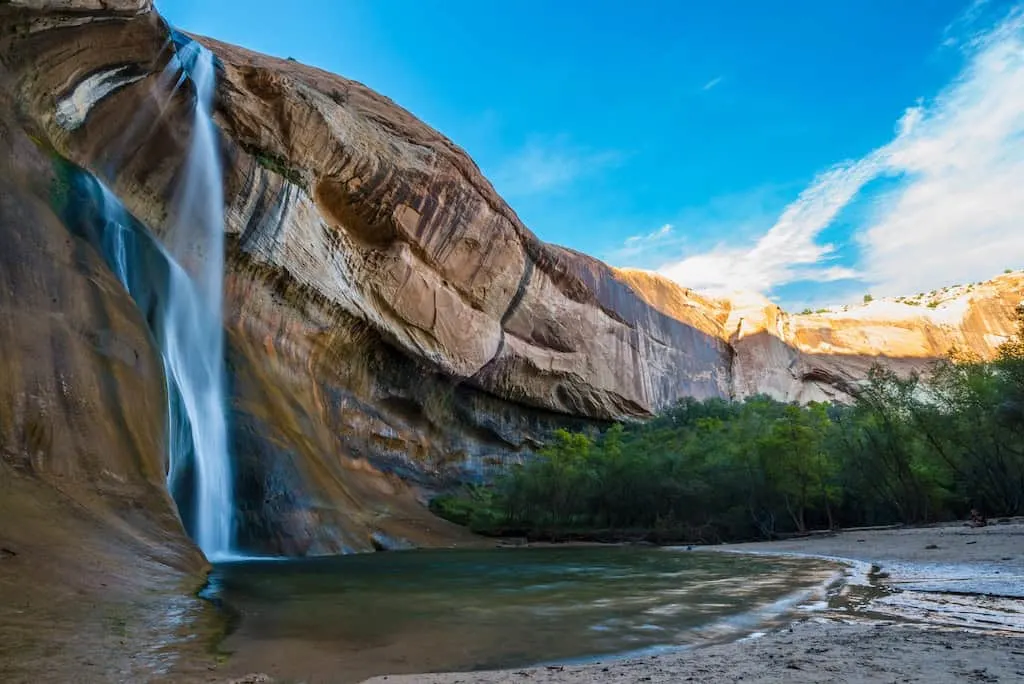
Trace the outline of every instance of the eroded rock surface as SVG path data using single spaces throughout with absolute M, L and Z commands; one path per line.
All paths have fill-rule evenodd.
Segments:
M 460 148 L 383 96 L 342 77 L 205 38 L 197 38 L 218 56 L 220 74 L 216 112 L 226 172 L 228 262 L 226 308 L 232 395 L 231 419 L 244 544 L 253 551 L 299 554 L 373 549 L 375 537 L 431 544 L 461 540 L 460 533 L 424 512 L 421 489 L 484 476 L 492 469 L 528 456 L 555 428 L 592 429 L 612 420 L 643 418 L 685 396 L 739 398 L 761 392 L 786 400 L 842 399 L 876 361 L 904 371 L 922 369 L 955 346 L 986 355 L 1012 330 L 1011 318 L 1024 284 L 1016 274 L 953 296 L 933 308 L 885 302 L 829 313 L 794 317 L 760 298 L 709 299 L 649 273 L 613 269 L 585 255 L 543 243 L 527 229 Z M 187 81 L 171 95 L 164 70 L 174 46 L 169 28 L 147 2 L 19 2 L 1 7 L 3 64 L 19 115 L 35 129 L 42 143 L 108 181 L 132 212 L 159 237 L 166 226 L 188 139 L 192 94 Z
M 0 93 L 0 351 L 0 681 L 68 681 L 70 672 L 83 681 L 138 680 L 171 669 L 177 660 L 174 645 L 189 641 L 188 631 L 206 622 L 205 608 L 191 594 L 201 585 L 206 561 L 188 538 L 165 487 L 165 398 L 162 371 L 141 313 L 89 243 L 64 222 L 55 208 L 65 202 L 52 158 L 11 116 L 13 107 L 5 91 Z
M 846 401 L 874 364 L 881 364 L 903 373 L 914 371 L 927 373 L 934 362 L 954 352 L 989 359 L 1000 345 L 1016 332 L 1015 310 L 1024 302 L 1024 270 L 1006 273 L 990 280 L 910 296 L 876 300 L 865 304 L 834 307 L 813 313 L 789 314 L 762 296 L 742 292 L 726 298 L 709 298 L 681 287 L 663 277 L 644 271 L 621 269 L 616 276 L 628 282 L 649 304 L 679 319 L 687 321 L 728 342 L 735 355 L 732 362 L 730 394 L 736 399 L 762 393 L 787 401 Z

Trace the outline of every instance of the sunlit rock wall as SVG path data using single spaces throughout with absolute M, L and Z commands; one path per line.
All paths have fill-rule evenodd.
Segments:
M 956 344 L 985 355 L 1009 333 L 1021 278 L 1008 276 L 931 308 L 895 313 L 881 305 L 810 316 L 790 316 L 761 298 L 705 298 L 650 273 L 614 269 L 584 255 L 543 243 L 528 230 L 460 148 L 395 104 L 354 81 L 200 37 L 221 61 L 216 115 L 226 167 L 228 264 L 225 321 L 228 330 L 232 435 L 243 521 L 242 542 L 254 551 L 296 554 L 371 549 L 375 535 L 426 544 L 461 538 L 459 532 L 424 513 L 423 490 L 485 476 L 493 469 L 530 456 L 555 428 L 593 430 L 613 420 L 641 419 L 684 396 L 741 398 L 761 391 L 785 400 L 844 399 L 873 363 L 883 362 L 903 371 L 922 368 Z M 168 27 L 147 2 L 82 2 L 21 2 L 0 6 L 2 60 L 17 111 L 57 153 L 106 178 L 133 213 L 159 237 L 166 225 L 189 132 L 191 93 L 187 83 L 171 98 L 159 78 L 169 54 Z

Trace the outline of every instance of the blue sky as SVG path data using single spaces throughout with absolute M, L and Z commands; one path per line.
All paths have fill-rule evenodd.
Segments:
M 321 67 L 365 83 L 399 103 L 465 148 L 529 227 L 543 239 L 593 254 L 615 265 L 656 269 L 683 284 L 708 290 L 755 289 L 795 308 L 858 299 L 862 293 L 901 294 L 984 278 L 1024 263 L 1024 4 L 1019 0 L 822 0 L 686 2 L 680 0 L 471 2 L 467 0 L 327 0 L 257 1 L 156 0 L 160 11 L 178 27 Z

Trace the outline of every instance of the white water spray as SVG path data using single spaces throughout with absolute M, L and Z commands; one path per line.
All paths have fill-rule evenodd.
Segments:
M 233 483 L 225 411 L 226 406 L 223 332 L 224 212 L 223 184 L 217 133 L 211 114 L 216 83 L 215 57 L 199 43 L 183 38 L 167 43 L 176 51 L 158 78 L 153 95 L 159 106 L 156 119 L 138 119 L 122 139 L 124 145 L 137 144 L 136 133 L 146 127 L 155 127 L 184 83 L 191 79 L 196 94 L 189 147 L 179 177 L 179 186 L 171 208 L 172 220 L 164 235 L 163 244 L 144 236 L 117 197 L 98 180 L 98 204 L 104 218 L 101 241 L 108 264 L 144 312 L 154 310 L 151 325 L 162 355 L 168 387 L 168 485 L 180 505 L 191 505 L 188 515 L 195 540 L 211 561 L 239 558 L 233 549 L 234 511 Z M 159 275 L 140 260 L 147 251 L 160 254 Z M 191 454 L 192 477 L 184 477 Z M 194 484 L 194 492 L 179 491 L 186 484 Z
M 164 239 L 168 252 L 181 268 L 171 268 L 162 326 L 165 368 L 177 387 L 189 430 L 184 432 L 182 424 L 170 426 L 170 484 L 174 486 L 183 455 L 193 448 L 195 472 L 195 535 L 197 543 L 211 561 L 233 557 L 233 484 L 225 415 L 223 322 L 222 318 L 224 258 L 224 206 L 222 170 L 216 129 L 211 115 L 216 83 L 214 55 L 193 40 L 179 47 L 178 56 L 167 68 L 183 68 L 190 74 L 196 93 L 191 142 L 182 171 L 180 190 L 174 202 L 174 220 Z
M 167 45 L 174 53 L 153 87 L 156 117 L 137 117 L 116 146 L 108 150 L 106 166 L 111 173 L 124 158 L 130 145 L 138 148 L 145 129 L 155 130 L 184 84 L 191 80 L 195 91 L 190 144 L 178 177 L 178 189 L 171 207 L 171 221 L 163 235 L 163 245 L 134 219 L 108 187 L 94 178 L 97 192 L 94 196 L 105 223 L 100 226 L 99 243 L 109 265 L 148 318 L 163 359 L 168 388 L 168 485 L 178 504 L 190 506 L 184 513 L 196 542 L 211 561 L 243 559 L 234 549 L 234 488 L 225 413 L 226 406 L 223 327 L 224 221 L 223 177 L 217 131 L 212 116 L 216 84 L 216 62 L 213 54 L 196 42 L 176 33 Z M 185 485 L 194 485 L 194 491 L 181 491 Z M 192 472 L 185 477 L 191 460 Z
M 211 560 L 230 560 L 243 557 L 232 552 L 232 485 L 223 408 L 223 369 L 219 367 L 222 354 L 220 326 L 214 324 L 214 314 L 197 285 L 160 242 L 140 232 L 141 228 L 110 189 L 100 181 L 94 179 L 96 200 L 104 222 L 100 231 L 100 246 L 109 266 L 143 311 L 155 310 L 155 320 L 151 321 L 168 381 L 168 483 L 173 492 L 181 486 L 182 474 L 190 453 L 194 458 L 196 491 L 190 496 L 176 498 L 193 503 L 194 534 L 199 545 Z M 159 255 L 156 263 L 146 261 L 146 253 Z

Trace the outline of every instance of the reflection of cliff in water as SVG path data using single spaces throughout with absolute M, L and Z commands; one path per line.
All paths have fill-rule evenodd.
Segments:
M 518 667 L 544 662 L 569 662 L 627 653 L 635 655 L 733 640 L 755 631 L 785 624 L 799 607 L 823 599 L 831 582 L 841 575 L 835 563 L 805 559 L 787 559 L 623 547 L 434 551 L 298 560 L 285 563 L 233 563 L 217 566 L 210 578 L 218 596 L 241 611 L 242 619 L 221 647 L 234 653 L 238 666 L 286 680 L 298 677 L 355 683 L 373 675 Z

